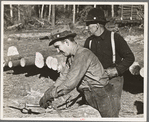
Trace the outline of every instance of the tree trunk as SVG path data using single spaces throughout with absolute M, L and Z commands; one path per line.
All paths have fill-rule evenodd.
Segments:
M 43 15 L 44 5 L 42 5 L 41 14 L 41 18 L 43 18 Z
M 75 11 L 76 13 L 76 8 L 74 4 L 73 7 L 73 24 L 75 24 L 75 13 L 76 15 Z
M 52 5 L 52 27 L 55 27 L 55 5 Z
M 20 8 L 19 10 L 20 6 L 19 4 L 18 7 L 18 21 L 20 21 Z
M 40 16 L 38 16 L 40 19 L 41 9 L 40 5 L 38 5 L 38 6 L 38 15 Z
M 13 19 L 13 9 L 11 3 L 10 6 L 10 11 L 11 23 Z
M 114 5 L 112 5 L 111 8 L 112 17 L 114 17 Z
M 79 5 L 77 5 L 77 15 L 79 12 Z
M 68 5 L 67 10 L 70 11 L 70 5 Z
M 130 20 L 132 20 L 133 12 L 133 4 L 131 7 L 131 13 Z
M 51 11 L 51 3 L 49 6 L 49 13 L 48 20 L 50 23 Z
M 66 5 L 64 5 L 64 14 L 66 11 Z

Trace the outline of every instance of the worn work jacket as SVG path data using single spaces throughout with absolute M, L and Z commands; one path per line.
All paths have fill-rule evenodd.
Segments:
M 91 47 L 90 51 L 91 50 L 98 58 L 102 64 L 105 69 L 108 69 L 106 68 L 115 66 L 117 70 L 119 75 L 122 75 L 129 67 L 134 61 L 134 56 L 128 45 L 124 39 L 123 38 L 123 37 L 116 33 L 114 35 L 116 54 L 116 61 L 115 65 L 113 65 L 112 58 L 112 53 L 111 36 L 111 32 L 109 30 L 105 29 L 105 31 L 100 35 L 102 36 L 97 36 L 93 35 L 88 38 L 87 39 L 84 45 L 84 47 L 89 48 L 90 39 L 91 40 L 92 40 Z
M 98 59 L 89 49 L 81 47 L 82 46 L 77 45 L 77 48 L 74 56 L 69 57 L 67 61 L 67 66 L 65 70 L 61 75 L 56 81 L 55 85 L 57 88 L 58 97 L 59 96 L 66 94 L 73 90 L 74 88 L 79 87 L 83 89 L 84 88 L 88 88 L 89 86 L 96 87 L 102 87 L 106 85 L 109 81 L 109 79 L 106 73 L 105 72 L 103 67 Z

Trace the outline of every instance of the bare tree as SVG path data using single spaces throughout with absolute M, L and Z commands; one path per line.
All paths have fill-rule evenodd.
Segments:
M 114 5 L 111 5 L 111 9 L 112 17 L 114 17 Z
M 43 16 L 44 4 L 42 5 L 41 14 L 41 18 L 43 18 Z
M 77 5 L 77 15 L 79 12 L 79 5 Z
M 76 8 L 74 4 L 73 7 L 73 25 L 75 22 L 75 13 L 76 15 L 75 11 L 76 13 Z
M 18 5 L 18 21 L 20 21 L 20 5 Z
M 48 21 L 50 22 L 51 10 L 51 3 L 49 6 L 49 12 Z
M 55 27 L 55 5 L 52 5 L 52 26 Z
M 66 5 L 64 3 L 64 13 L 66 10 Z
M 13 9 L 11 3 L 10 6 L 10 12 L 11 22 L 13 18 Z

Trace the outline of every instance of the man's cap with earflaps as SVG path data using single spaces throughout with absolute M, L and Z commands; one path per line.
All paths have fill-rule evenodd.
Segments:
M 67 29 L 62 29 L 64 28 L 60 29 L 57 31 L 52 33 L 51 36 L 51 40 L 49 44 L 49 46 L 50 46 L 56 42 L 57 41 L 65 39 L 69 37 L 73 37 L 73 39 L 76 35 L 76 33 L 72 33 L 71 30 Z

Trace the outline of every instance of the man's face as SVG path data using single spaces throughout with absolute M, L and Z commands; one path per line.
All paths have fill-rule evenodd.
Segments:
M 67 42 L 65 41 L 58 41 L 54 43 L 54 47 L 56 48 L 58 52 L 62 53 L 63 55 L 67 57 L 68 56 L 70 55 L 69 50 L 69 46 Z
M 89 24 L 88 29 L 91 34 L 95 34 L 96 30 L 97 32 L 98 26 L 97 24 L 96 24 Z

